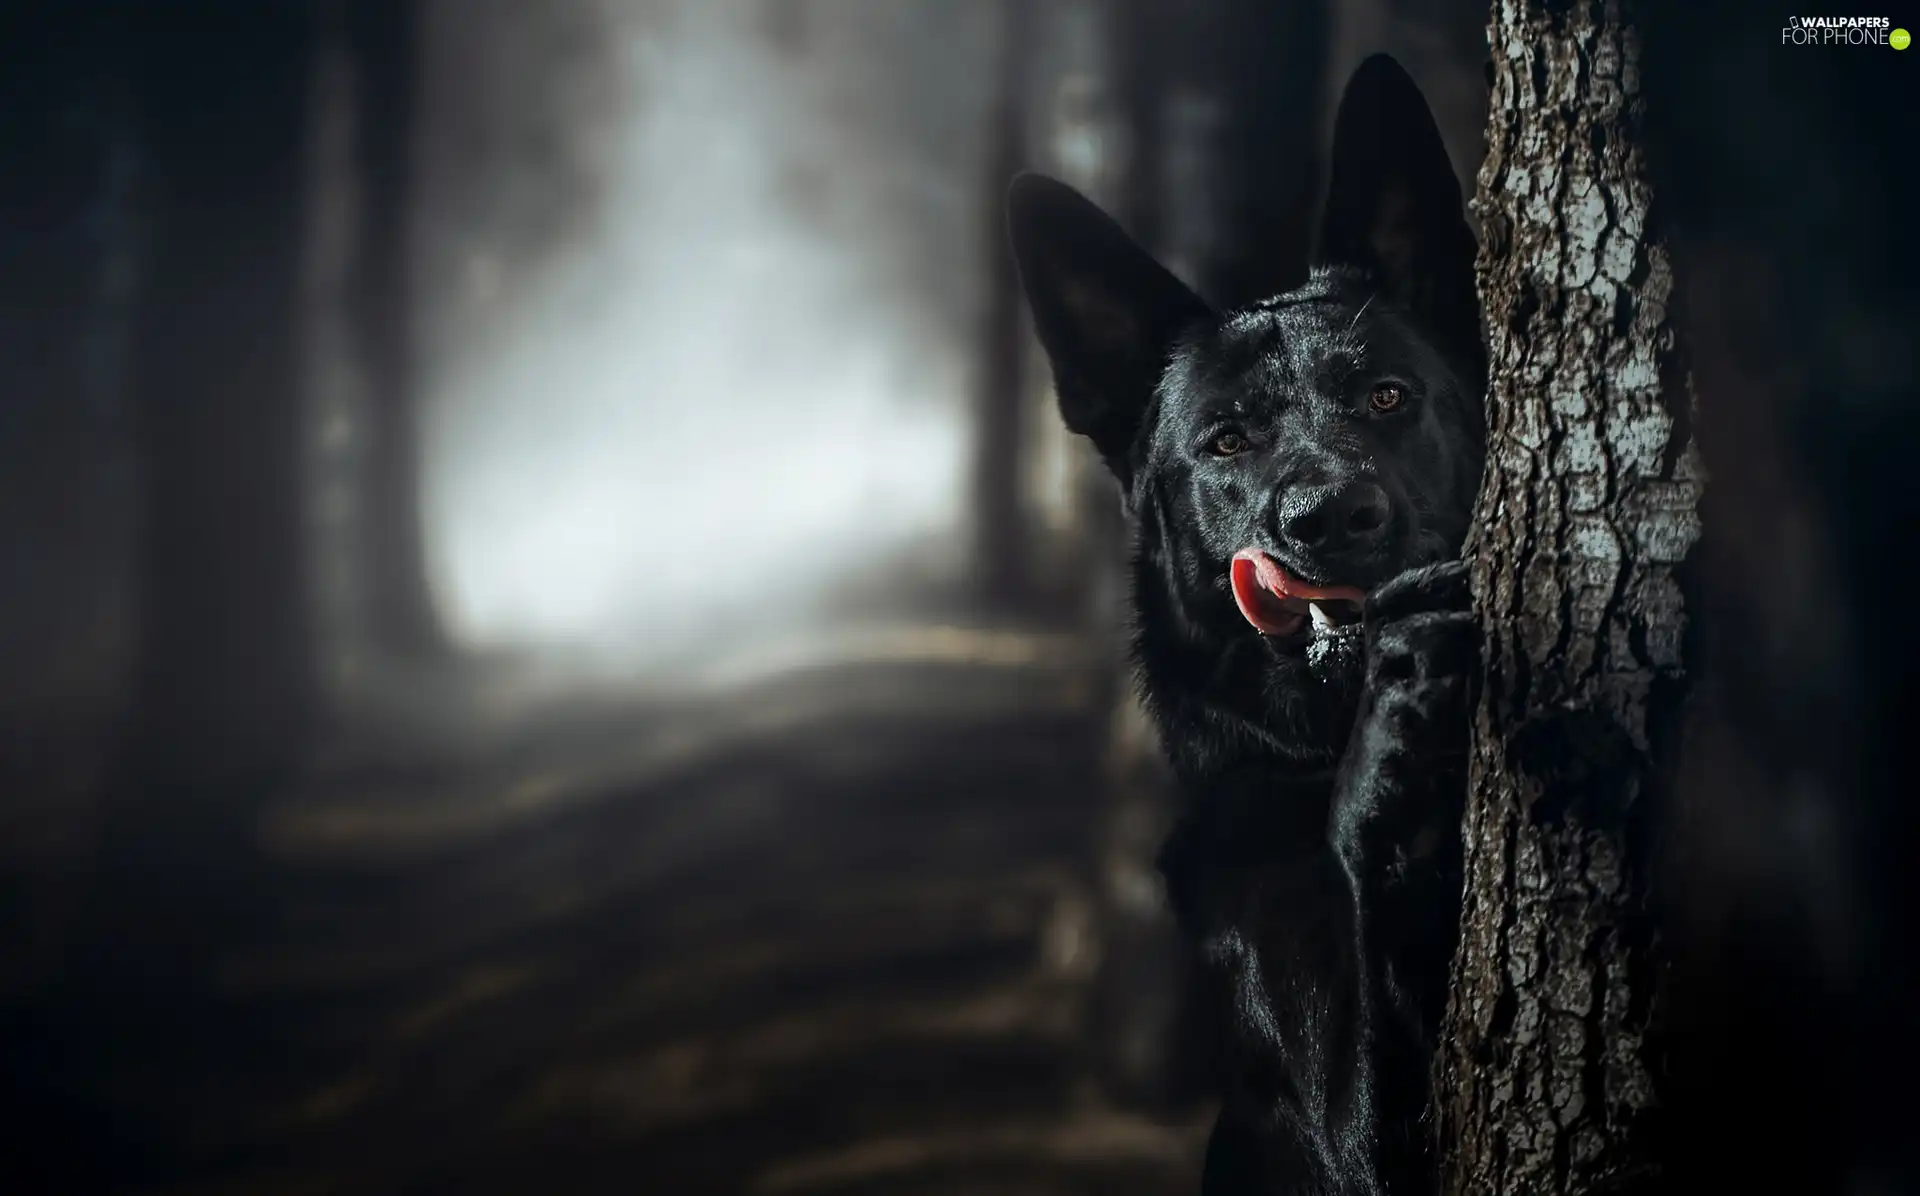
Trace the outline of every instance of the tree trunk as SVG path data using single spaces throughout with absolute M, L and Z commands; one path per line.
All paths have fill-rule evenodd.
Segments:
M 1103 636 L 1103 658 L 1112 662 L 1101 693 L 1110 716 L 1103 762 L 1104 807 L 1097 833 L 1098 877 L 1102 923 L 1101 970 L 1094 1000 L 1093 1064 L 1109 1097 L 1129 1106 L 1160 1111 L 1174 1109 L 1198 1089 L 1190 1062 L 1194 1019 L 1184 952 L 1159 890 L 1155 861 L 1171 812 L 1171 786 L 1156 732 L 1136 692 L 1127 660 L 1123 594 L 1126 581 L 1127 537 L 1119 503 L 1103 468 L 1089 461 L 1096 474 L 1080 522 L 1103 583 L 1087 614 Z M 1108 11 L 1111 83 L 1127 152 L 1106 207 L 1143 243 L 1163 249 L 1162 196 L 1163 146 L 1156 127 L 1169 68 L 1177 58 L 1176 29 L 1162 0 L 1123 0 Z
M 134 435 L 143 485 L 135 596 L 139 623 L 128 728 L 103 803 L 98 873 L 77 937 L 75 980 L 108 1011 L 130 984 L 140 987 L 140 1016 L 157 1019 L 209 953 L 260 927 L 265 902 L 234 899 L 258 878 L 250 815 L 297 768 L 311 732 L 317 691 L 309 613 L 301 459 L 302 374 L 296 317 L 303 242 L 311 28 L 303 4 L 236 7 L 210 0 L 135 10 L 127 31 L 139 117 L 141 268 L 131 303 Z
M 1030 5 L 1023 0 L 1005 0 L 1000 10 L 1000 69 L 983 198 L 994 251 L 988 254 L 988 305 L 982 345 L 974 464 L 976 555 L 985 600 L 990 606 L 1015 607 L 1030 596 L 1029 562 L 1020 482 L 1024 451 L 1023 422 L 1025 330 L 1019 284 L 1011 257 L 999 244 L 1007 181 L 1027 164 L 1026 129 L 1031 46 L 1035 30 Z
M 409 276 L 420 20 L 418 0 L 352 0 L 346 10 L 346 30 L 356 75 L 357 112 L 353 122 L 361 201 L 351 309 L 360 358 L 365 365 L 367 436 L 364 470 L 365 500 L 359 534 L 364 538 L 365 630 L 374 648 L 392 656 L 415 657 L 437 653 L 445 645 L 427 577 L 421 502 L 420 414 Z
M 137 432 L 145 482 L 141 639 L 134 752 L 143 778 L 187 792 L 257 782 L 288 764 L 305 730 L 313 698 L 301 493 L 297 303 L 302 247 L 311 27 L 304 5 L 168 4 L 165 15 L 141 11 L 135 38 L 146 184 L 145 265 L 136 315 Z
M 1201 290 L 1218 304 L 1235 305 L 1257 301 L 1305 282 L 1322 164 L 1317 139 L 1325 97 L 1330 25 L 1329 6 L 1316 0 L 1234 0 L 1222 7 L 1216 45 L 1199 65 L 1201 72 L 1221 72 L 1226 76 L 1222 172 L 1226 183 L 1221 244 L 1228 252 L 1212 264 Z M 1191 6 L 1178 6 L 1178 19 L 1192 21 Z
M 1660 1076 L 1652 1039 L 1662 983 L 1646 912 L 1649 831 L 1672 786 L 1685 677 L 1682 566 L 1698 536 L 1702 477 L 1693 441 L 1690 384 L 1676 346 L 1668 256 L 1654 225 L 1639 132 L 1639 42 L 1616 0 L 1593 6 L 1498 0 L 1489 33 L 1496 65 L 1488 147 L 1475 203 L 1484 241 L 1477 267 L 1490 346 L 1489 453 L 1470 555 L 1478 613 L 1488 634 L 1465 817 L 1466 873 L 1461 937 L 1437 1073 L 1437 1107 L 1447 1192 L 1539 1194 L 1622 1190 L 1658 1172 L 1653 1116 Z

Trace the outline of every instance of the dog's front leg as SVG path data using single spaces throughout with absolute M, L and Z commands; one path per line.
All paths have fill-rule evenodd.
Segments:
M 1478 628 L 1470 612 L 1466 566 L 1452 562 L 1408 571 L 1376 590 L 1366 603 L 1367 677 L 1355 728 L 1336 780 L 1329 837 L 1347 878 L 1362 985 L 1356 1019 L 1355 1097 L 1344 1111 L 1346 1136 L 1360 1156 L 1348 1162 L 1366 1175 L 1360 1187 L 1399 1193 L 1431 1189 L 1431 1145 L 1421 1123 L 1428 1100 L 1429 1059 L 1445 1001 L 1447 975 L 1459 921 L 1460 837 L 1471 691 L 1478 668 Z

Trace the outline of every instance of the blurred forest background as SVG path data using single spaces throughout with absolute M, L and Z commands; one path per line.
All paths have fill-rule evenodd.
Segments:
M 1118 502 L 1088 454 L 1061 431 L 1000 240 L 999 202 L 1013 171 L 1040 168 L 1087 190 L 1216 302 L 1255 299 L 1303 275 L 1334 99 L 1366 53 L 1393 52 L 1425 89 L 1467 188 L 1482 155 L 1486 5 L 1468 0 L 170 0 L 73 0 L 0 6 L 0 1062 L 11 1191 L 1050 1193 L 1191 1191 L 1206 1127 L 1204 1058 L 1151 866 L 1168 797 L 1122 673 Z M 1706 145 L 1741 118 L 1709 103 L 1675 142 Z M 1859 354 L 1866 386 L 1897 387 L 1897 370 Z M 1746 58 L 1773 51 L 1769 16 Z
M 1015 169 L 1049 170 L 1105 201 L 1184 272 L 1222 298 L 1255 298 L 1300 276 L 1336 88 L 1366 51 L 1395 48 L 1424 81 L 1469 171 L 1483 124 L 1482 7 L 1091 0 L 336 0 L 59 5 L 9 8 L 6 54 L 2 644 L 7 1057 L 36 1190 L 915 1191 L 1187 1190 L 1206 1128 L 1183 1018 L 1184 975 L 1150 871 L 1165 797 L 1120 672 L 1118 502 L 1060 427 L 1001 243 L 1000 200 Z

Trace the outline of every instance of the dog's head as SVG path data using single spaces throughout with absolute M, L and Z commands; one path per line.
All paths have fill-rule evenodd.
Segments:
M 1013 247 L 1067 426 L 1090 439 L 1121 484 L 1139 533 L 1135 595 L 1150 699 L 1231 708 L 1270 746 L 1301 759 L 1330 756 L 1344 738 L 1358 681 L 1357 612 L 1364 592 L 1404 569 L 1458 553 L 1476 494 L 1484 449 L 1484 360 L 1473 274 L 1474 241 L 1463 214 L 1459 185 L 1424 98 L 1398 64 L 1381 55 L 1362 64 L 1347 88 L 1336 123 L 1329 192 L 1314 271 L 1305 287 L 1239 310 L 1219 313 L 1155 261 L 1085 197 L 1038 175 L 1016 179 L 1008 203 Z

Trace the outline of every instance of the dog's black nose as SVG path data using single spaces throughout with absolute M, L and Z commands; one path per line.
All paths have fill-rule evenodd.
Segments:
M 1342 483 L 1288 487 L 1279 494 L 1278 509 L 1280 531 L 1301 550 L 1333 558 L 1369 550 L 1387 535 L 1390 516 L 1390 501 L 1384 489 L 1370 480 L 1358 479 Z

